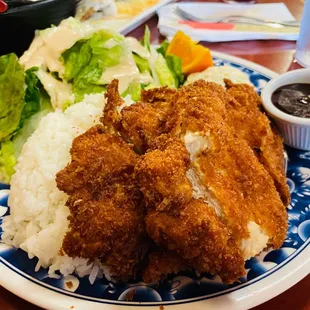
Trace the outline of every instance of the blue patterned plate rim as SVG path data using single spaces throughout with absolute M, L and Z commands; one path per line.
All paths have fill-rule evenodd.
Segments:
M 173 306 L 179 310 L 188 309 L 188 302 L 193 309 L 215 309 L 248 309 L 264 302 L 276 296 L 295 284 L 310 273 L 310 152 L 299 151 L 288 148 L 289 159 L 288 182 L 291 190 L 292 202 L 288 209 L 289 215 L 289 229 L 286 241 L 280 250 L 264 252 L 256 258 L 251 259 L 246 263 L 247 275 L 239 285 L 226 286 L 220 283 L 217 278 L 207 275 L 200 276 L 186 273 L 169 278 L 166 282 L 164 287 L 147 286 L 140 282 L 126 284 L 121 287 L 106 280 L 97 280 L 93 287 L 85 285 L 89 279 L 77 279 L 78 287 L 73 291 L 65 287 L 65 280 L 46 280 L 46 273 L 35 273 L 32 269 L 36 263 L 28 259 L 23 250 L 2 249 L 0 244 L 0 285 L 24 299 L 46 309 L 119 309 L 121 305 L 129 309 L 159 309 L 159 305 L 168 306 Z M 240 69 L 249 75 L 251 81 L 259 92 L 270 79 L 276 77 L 276 73 L 262 66 L 240 58 L 217 52 L 212 52 L 215 65 L 229 65 Z M 125 301 L 126 292 L 133 288 L 137 290 L 137 300 Z M 6 199 L 0 196 L 0 205 L 6 205 Z M 8 187 L 0 185 L 0 190 Z M 0 206 L 0 224 L 2 211 Z M 110 295 L 105 295 L 107 290 Z

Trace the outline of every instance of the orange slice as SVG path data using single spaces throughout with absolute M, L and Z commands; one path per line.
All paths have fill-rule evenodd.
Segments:
M 167 54 L 172 54 L 177 56 L 182 59 L 182 70 L 185 75 L 187 75 L 191 73 L 200 72 L 204 70 L 209 67 L 213 66 L 212 56 L 209 49 L 198 44 L 194 41 L 182 31 L 178 31 L 172 40 L 167 49 Z

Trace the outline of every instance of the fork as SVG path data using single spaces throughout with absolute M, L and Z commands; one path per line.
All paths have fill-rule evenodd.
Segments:
M 285 21 L 279 22 L 268 20 L 253 17 L 240 15 L 228 15 L 224 17 L 216 19 L 201 18 L 194 15 L 182 9 L 177 5 L 175 7 L 175 13 L 184 19 L 197 22 L 223 23 L 227 23 L 231 22 L 251 24 L 260 25 L 264 25 L 276 28 L 285 27 L 300 27 L 300 23 L 297 21 Z

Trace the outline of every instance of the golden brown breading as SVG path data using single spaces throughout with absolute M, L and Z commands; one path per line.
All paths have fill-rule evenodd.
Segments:
M 185 270 L 189 268 L 185 260 L 180 257 L 176 252 L 172 251 L 158 251 L 156 252 L 151 252 L 149 255 L 149 263 L 143 273 L 143 279 L 146 283 L 150 283 L 159 282 L 165 279 L 168 275 L 177 273 L 181 271 Z
M 163 111 L 162 112 L 162 114 L 169 114 L 172 112 L 171 109 L 171 105 L 174 99 L 177 92 L 175 89 L 171 89 L 167 87 L 159 87 L 161 88 L 157 88 L 148 90 L 143 90 L 141 93 L 141 102 L 150 104 L 157 110 Z
M 136 150 L 140 153 L 144 153 L 149 147 L 151 141 L 165 132 L 165 123 L 164 119 L 162 119 L 160 111 L 156 109 L 151 105 L 146 103 L 137 103 L 125 108 L 121 111 L 121 122 L 120 120 L 121 127 L 119 130 L 123 138 L 127 141 L 133 144 Z
M 258 95 L 255 90 L 253 86 L 246 84 L 235 84 L 230 81 L 231 80 L 225 79 L 224 81 L 229 95 L 236 99 L 237 102 L 243 107 L 249 110 L 258 109 L 256 108 L 261 108 L 262 104 L 260 97 Z
M 118 80 L 114 79 L 108 86 L 104 96 L 105 96 L 106 102 L 103 113 L 103 115 L 100 119 L 106 130 L 111 133 L 117 133 L 119 128 L 120 115 L 118 111 L 118 109 L 124 102 L 122 98 L 120 96 L 118 90 L 118 84 L 119 84 Z
M 58 188 L 69 194 L 85 187 L 90 187 L 92 191 L 112 182 L 119 177 L 123 175 L 132 173 L 136 161 L 138 157 L 132 150 L 129 145 L 124 142 L 120 137 L 115 137 L 110 134 L 105 132 L 102 126 L 98 125 L 91 128 L 84 134 L 79 136 L 73 140 L 72 146 L 70 151 L 71 157 L 71 163 L 63 170 L 57 174 L 56 179 Z
M 225 80 L 228 91 L 217 84 L 200 80 L 192 83 L 192 87 L 187 88 L 186 93 L 178 93 L 179 100 L 178 105 L 185 106 L 188 100 L 194 101 L 198 98 L 195 93 L 199 94 L 200 106 L 205 105 L 212 110 L 221 114 L 227 124 L 232 127 L 236 135 L 245 140 L 255 153 L 258 158 L 272 177 L 283 202 L 287 206 L 289 203 L 290 197 L 288 187 L 286 183 L 285 173 L 283 165 L 283 144 L 279 133 L 275 134 L 272 125 L 266 115 L 260 110 L 262 102 L 252 86 L 245 84 L 233 84 L 230 80 Z M 212 99 L 213 95 L 217 97 L 217 100 Z M 175 119 L 177 115 L 175 112 Z
M 186 176 L 186 171 L 189 164 L 189 155 L 183 143 L 178 138 L 169 138 L 165 136 L 161 136 L 157 141 L 155 139 L 153 147 L 158 147 L 153 149 L 139 159 L 135 167 L 135 171 L 140 187 L 149 206 L 155 206 L 157 210 L 164 210 L 166 207 L 180 205 L 190 200 L 192 196 L 192 188 Z
M 63 251 L 71 257 L 84 257 L 92 260 L 97 259 L 103 264 L 110 267 L 111 276 L 123 279 L 127 279 L 136 277 L 137 269 L 147 250 L 147 238 L 144 225 L 144 208 L 141 193 L 136 184 L 133 174 L 133 169 L 138 157 L 127 144 L 120 138 L 104 132 L 103 127 L 98 125 L 91 128 L 85 133 L 74 139 L 71 150 L 71 163 L 56 175 L 56 180 L 58 187 L 69 195 L 67 205 L 70 211 L 69 222 L 69 230 L 65 236 L 63 243 Z
M 244 274 L 244 261 L 242 252 L 232 238 L 230 229 L 225 226 L 212 208 L 201 200 L 192 199 L 192 188 L 186 176 L 186 171 L 189 166 L 189 155 L 183 143 L 178 138 L 170 138 L 161 136 L 154 144 L 153 148 L 140 158 L 135 168 L 136 175 L 145 198 L 155 204 L 155 210 L 149 209 L 145 220 L 148 233 L 153 240 L 160 246 L 165 247 L 169 250 L 175 251 L 193 267 L 202 272 L 218 273 L 224 281 L 231 282 Z M 150 267 L 148 272 L 151 274 L 158 271 L 152 271 Z
M 287 214 L 274 185 L 273 180 L 257 159 L 245 140 L 236 137 L 234 130 L 225 123 L 225 113 L 217 114 L 214 105 L 206 105 L 208 93 L 205 89 L 196 84 L 182 87 L 178 95 L 180 99 L 176 102 L 176 106 L 183 109 L 181 123 L 178 127 L 179 135 L 185 137 L 188 132 L 199 133 L 205 138 L 207 147 L 197 155 L 197 160 L 191 163 L 196 174 L 211 196 L 216 199 L 221 207 L 222 215 L 228 225 L 232 229 L 235 240 L 249 237 L 247 223 L 253 221 L 261 226 L 270 239 L 271 244 L 278 247 L 282 244 L 286 234 L 287 224 Z M 187 100 L 186 106 L 183 97 Z
M 142 154 L 149 148 L 153 140 L 163 134 L 168 133 L 170 130 L 166 123 L 173 113 L 171 106 L 177 91 L 166 87 L 160 87 L 162 88 L 153 89 L 141 92 L 141 101 L 128 107 L 125 107 L 121 112 L 121 129 L 119 130 L 123 138 L 133 144 L 137 151 Z
M 246 140 L 248 144 L 255 152 L 260 161 L 273 178 L 276 187 L 280 194 L 283 203 L 287 206 L 290 201 L 290 196 L 286 180 L 283 162 L 283 142 L 279 134 L 276 132 L 267 116 L 260 110 L 261 104 L 260 98 L 255 91 L 253 87 L 245 84 L 233 84 L 229 81 L 226 80 L 228 89 L 227 94 L 236 100 L 227 100 L 227 122 L 235 131 L 238 136 Z
M 167 248 L 168 250 L 177 252 L 190 266 L 201 272 L 209 272 L 213 274 L 218 274 L 224 282 L 229 283 L 233 282 L 245 274 L 243 253 L 239 248 L 232 236 L 229 229 L 220 219 L 216 214 L 213 208 L 201 200 L 192 199 L 186 204 L 182 206 L 182 210 L 178 213 L 172 212 L 149 211 L 146 217 L 146 224 L 147 230 L 152 239 L 159 245 Z
M 121 107 L 124 103 L 118 92 L 118 80 L 113 80 L 108 86 L 105 95 L 106 100 L 107 100 L 104 111 L 104 115 L 101 120 L 107 130 L 112 133 L 121 135 L 124 140 L 129 143 L 132 143 L 137 152 L 143 154 L 149 147 L 149 143 L 155 138 L 168 131 L 165 125 L 167 116 L 171 111 L 170 107 L 171 101 L 176 91 L 165 87 L 154 90 L 144 91 L 141 94 L 143 102 L 139 102 L 123 108 Z
M 182 109 L 187 107 L 189 105 L 193 107 L 197 104 L 199 105 L 199 109 L 197 109 L 197 113 L 200 113 L 200 110 L 205 108 L 219 114 L 222 118 L 226 118 L 226 101 L 227 95 L 225 89 L 220 85 L 216 83 L 212 82 L 206 82 L 202 80 L 198 80 L 186 86 L 181 87 L 176 95 L 172 108 L 176 108 L 178 107 Z M 191 112 L 195 114 L 195 109 Z

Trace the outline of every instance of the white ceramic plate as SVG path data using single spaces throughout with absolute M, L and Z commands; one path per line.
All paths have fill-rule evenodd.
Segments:
M 92 23 L 96 24 L 100 24 L 101 26 L 106 27 L 120 33 L 124 35 L 126 35 L 141 25 L 155 15 L 157 11 L 158 10 L 162 7 L 169 3 L 175 1 L 173 0 L 160 0 L 158 3 L 151 7 L 150 7 L 139 14 L 136 17 L 128 19 L 111 19 L 103 20 L 97 19 L 86 21 Z
M 309 274 L 310 268 L 310 152 L 298 151 L 291 148 L 287 148 L 289 160 L 288 164 L 287 179 L 291 193 L 291 203 L 288 208 L 289 220 L 289 227 L 286 239 L 281 249 L 262 253 L 258 256 L 246 262 L 247 275 L 240 279 L 241 283 L 237 285 L 223 285 L 218 277 L 207 275 L 198 276 L 187 271 L 170 277 L 162 284 L 158 286 L 147 285 L 142 282 L 132 282 L 124 284 L 116 284 L 104 279 L 97 279 L 94 284 L 90 285 L 87 277 L 80 279 L 74 275 L 69 278 L 51 279 L 47 277 L 47 270 L 41 268 L 38 272 L 34 271 L 36 259 L 30 260 L 22 250 L 17 250 L 0 243 L 0 284 L 13 293 L 45 309 L 101 309 L 108 310 L 125 309 L 158 310 L 160 305 L 178 310 L 190 309 L 194 310 L 211 309 L 247 309 L 262 303 L 280 294 Z M 213 52 L 215 65 L 229 65 L 240 69 L 247 74 L 258 92 L 263 88 L 267 81 L 276 76 L 274 72 L 256 64 L 234 57 L 225 54 Z M 7 207 L 8 186 L 0 184 L 0 224 L 9 211 Z M 126 301 L 126 294 L 133 289 L 137 290 L 133 301 Z M 71 281 L 70 288 L 66 285 L 67 281 Z

